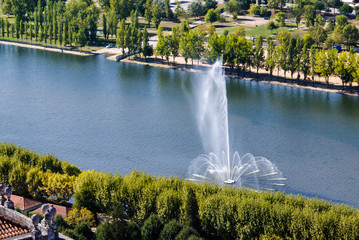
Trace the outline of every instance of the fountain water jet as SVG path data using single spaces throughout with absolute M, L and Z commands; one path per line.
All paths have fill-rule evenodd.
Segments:
M 204 149 L 210 154 L 201 155 L 192 161 L 189 170 L 189 179 L 200 182 L 205 181 L 215 182 L 221 185 L 225 184 L 256 189 L 272 190 L 280 186 L 284 186 L 283 181 L 286 180 L 275 164 L 263 157 L 256 157 L 249 153 L 245 154 L 242 159 L 236 151 L 231 160 L 230 153 L 228 127 L 228 108 L 226 92 L 226 81 L 222 69 L 222 63 L 217 61 L 211 70 L 207 78 L 197 82 L 198 86 L 194 87 L 194 93 L 198 125 Z

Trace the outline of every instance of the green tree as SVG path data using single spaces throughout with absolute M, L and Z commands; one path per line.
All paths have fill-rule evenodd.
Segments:
M 142 49 L 143 47 L 142 51 L 143 55 L 145 58 L 145 60 L 148 56 L 152 56 L 153 54 L 153 50 L 151 46 L 149 44 L 149 40 L 148 33 L 146 27 L 144 27 L 143 31 L 143 35 L 142 40 L 143 38 Z
M 303 16 L 304 10 L 303 6 L 302 5 L 297 3 L 297 4 L 294 5 L 294 7 L 290 8 L 290 11 L 293 16 L 295 19 L 295 21 L 298 29 L 300 21 L 302 16 Z
M 252 4 L 249 9 L 250 10 L 248 10 L 251 15 L 260 15 L 261 11 L 260 10 L 260 6 L 256 4 Z
M 213 62 L 220 57 L 221 57 L 224 52 L 225 49 L 226 37 L 222 35 L 220 36 L 219 36 L 215 33 L 214 33 L 207 39 L 208 47 L 207 49 L 210 62 Z
M 85 223 L 79 223 L 79 224 L 75 226 L 73 233 L 74 235 L 74 239 L 83 240 L 93 240 L 95 239 L 95 235 L 92 231 L 90 227 Z
M 342 5 L 339 9 L 340 13 L 345 14 L 343 15 L 347 15 L 353 12 L 354 9 L 348 4 L 346 3 Z
M 26 185 L 26 178 L 27 172 L 29 169 L 29 167 L 19 162 L 13 167 L 9 173 L 9 183 L 13 188 L 15 192 L 19 195 L 23 196 L 27 196 L 29 195 L 27 183 Z
M 275 46 L 274 41 L 270 39 L 269 41 L 267 40 L 268 47 L 267 49 L 267 53 L 265 63 L 265 69 L 270 72 L 270 76 L 274 75 L 273 74 L 273 71 L 276 65 L 276 62 L 274 57 L 275 51 Z
M 294 73 L 297 69 L 297 61 L 296 61 L 298 53 L 296 47 L 296 40 L 295 38 L 291 38 L 289 41 L 286 53 L 286 64 L 287 68 L 291 73 L 291 78 L 293 81 L 293 75 Z
M 7 0 L 3 1 L 1 5 L 1 9 L 4 14 L 13 14 L 13 7 L 12 0 Z
M 359 6 L 355 6 L 354 8 L 356 19 L 357 21 L 359 18 Z
M 21 39 L 23 39 L 24 27 L 23 21 L 21 20 L 20 19 L 19 30 L 18 29 L 19 33 L 16 35 L 19 35 Z
M 92 4 L 86 9 L 87 17 L 86 21 L 87 25 L 87 28 L 89 32 L 89 35 L 88 40 L 93 43 L 96 42 L 97 27 L 97 23 L 99 18 L 99 13 L 100 15 L 99 9 L 93 4 Z M 117 21 L 116 20 L 116 24 L 115 29 L 117 25 Z M 114 33 L 116 33 L 115 30 Z
M 315 2 L 314 3 L 314 7 L 316 11 L 320 11 L 325 10 L 325 3 L 324 5 L 323 1 L 317 1 Z
M 195 192 L 193 190 L 191 187 L 187 187 L 185 194 L 184 207 L 184 224 L 198 230 L 200 229 L 200 228 L 199 207 Z
M 325 29 L 328 34 L 332 32 L 334 30 L 335 24 L 334 20 L 332 18 L 328 18 L 328 23 L 326 29 Z
M 309 29 L 309 31 L 314 41 L 317 45 L 318 46 L 326 40 L 327 36 L 325 31 L 323 27 L 319 26 L 314 26 Z
M 102 14 L 102 18 L 103 28 L 103 34 L 105 39 L 108 39 L 107 34 L 107 26 L 106 15 L 104 14 Z
M 268 0 L 268 4 L 267 2 L 269 8 L 278 8 L 283 9 L 283 8 L 285 4 L 285 0 Z
M 66 222 L 71 226 L 74 227 L 82 223 L 87 225 L 87 226 L 91 227 L 93 226 L 95 222 L 95 218 L 92 212 L 85 208 L 78 209 L 76 208 L 72 208 L 68 213 L 66 218 Z
M 280 12 L 278 13 L 277 13 L 275 21 L 276 20 L 280 25 L 281 26 L 283 26 L 281 27 L 285 26 L 285 14 L 284 12 Z
M 175 63 L 175 59 L 179 54 L 180 43 L 181 37 L 180 29 L 179 25 L 175 25 L 177 26 L 172 27 L 172 32 L 170 42 L 170 50 L 173 57 L 173 63 Z
M 310 70 L 310 59 L 309 52 L 308 48 L 306 44 L 304 44 L 302 51 L 300 55 L 299 70 L 300 71 L 302 72 L 304 76 L 304 80 L 306 80 Z
M 359 33 L 358 29 L 355 25 L 351 24 L 347 24 L 349 25 L 344 26 L 343 30 L 342 28 L 344 38 L 344 42 L 348 47 L 352 45 L 355 45 L 357 41 L 359 38 Z
M 308 27 L 312 26 L 314 25 L 315 13 L 315 8 L 313 6 L 309 5 L 305 5 L 304 8 L 304 16 L 306 23 L 304 24 Z
M 133 11 L 133 9 L 130 14 L 131 24 L 131 25 L 137 29 L 138 27 L 139 29 L 139 20 L 137 11 Z
M 190 34 L 190 50 L 191 54 L 190 55 L 192 60 L 192 64 L 193 66 L 193 61 L 194 59 L 198 61 L 198 65 L 199 63 L 199 61 L 202 56 L 204 52 L 204 45 L 203 47 L 204 42 L 204 38 L 196 31 L 190 31 L 189 36 Z
M 173 13 L 170 7 L 170 1 L 168 0 L 164 0 L 164 9 L 167 21 L 168 20 L 173 18 Z
M 154 22 L 156 30 L 159 26 L 161 21 L 161 9 L 159 5 L 157 4 L 153 4 L 152 7 L 152 21 Z
M 194 0 L 188 5 L 188 9 L 187 10 L 190 16 L 197 17 L 195 18 L 205 15 L 204 8 L 201 1 L 199 0 Z
M 38 199 L 39 200 L 43 198 L 44 195 L 45 197 L 45 192 L 43 186 L 43 175 L 44 173 L 37 168 L 32 168 L 28 170 L 26 174 L 26 184 L 28 188 L 29 193 L 34 199 Z
M 165 224 L 160 234 L 160 235 L 159 239 L 162 240 L 175 239 L 175 238 L 182 229 L 184 227 L 176 220 L 174 219 Z
M 153 214 L 145 221 L 141 230 L 142 239 L 147 240 L 155 240 L 159 239 L 160 234 L 163 228 L 163 224 L 160 218 L 156 215 Z
M 337 26 L 342 26 L 342 27 L 348 24 L 349 23 L 347 18 L 343 15 L 340 15 L 335 18 L 335 22 Z
M 146 22 L 147 20 L 149 27 L 152 20 L 152 0 L 146 0 L 146 2 L 144 6 L 145 8 L 145 12 L 144 16 L 146 20 Z
M 353 82 L 355 74 L 356 68 L 356 58 L 354 53 L 350 53 L 342 51 L 339 55 L 338 59 L 336 59 L 334 72 L 342 81 L 342 88 L 344 89 L 345 84 Z
M 166 39 L 164 34 L 163 31 L 163 27 L 161 26 L 160 25 L 157 31 L 158 40 L 157 45 L 155 49 L 156 55 L 162 56 L 161 57 L 163 63 L 163 57 L 168 53 L 168 55 L 170 51 L 169 49 L 169 45 L 166 45 L 168 39 Z M 167 53 L 166 52 L 167 50 Z
M 317 74 L 315 66 L 316 66 L 316 61 L 317 63 L 316 57 L 318 54 L 317 55 L 317 50 L 316 50 L 313 45 L 310 49 L 310 60 L 309 58 L 310 64 L 310 68 L 309 73 L 310 73 L 312 77 L 312 81 L 314 81 L 314 76 Z
M 325 77 L 326 84 L 328 85 L 329 83 L 329 77 L 334 74 L 335 64 L 337 56 L 337 50 L 335 49 L 330 49 L 326 51 L 322 50 L 316 53 L 315 60 L 316 58 L 315 70 L 320 76 Z
M 125 48 L 126 46 L 125 44 L 126 28 L 125 20 L 123 18 L 120 23 L 120 26 L 117 32 L 116 44 L 118 48 L 122 48 L 122 54 L 126 53 L 125 52 Z
M 181 7 L 181 3 L 180 1 L 176 1 L 176 5 L 175 12 L 174 14 L 177 19 L 183 15 L 184 11 L 185 10 Z
M 225 11 L 229 12 L 230 13 L 234 16 L 237 16 L 241 9 L 242 9 L 241 6 L 240 2 L 237 0 L 230 0 L 226 2 L 225 7 Z
M 268 9 L 266 6 L 261 6 L 260 9 L 260 16 L 264 17 L 267 16 L 268 16 L 268 12 L 269 14 Z
M 218 4 L 216 0 L 204 0 L 204 11 L 206 12 L 210 9 L 216 9 Z
M 198 237 L 200 236 L 198 232 L 194 229 L 193 228 L 188 226 L 184 226 L 183 228 L 176 237 L 175 240 L 182 240 L 191 239 L 191 237 Z
M 157 211 L 158 217 L 160 217 L 164 222 L 168 222 L 172 219 L 179 219 L 181 200 L 178 194 L 178 193 L 173 190 L 169 190 L 162 192 L 157 198 Z
M 272 33 L 274 29 L 278 28 L 277 27 L 277 25 L 273 22 L 275 21 L 270 20 L 267 26 L 267 27 L 271 32 Z
M 253 62 L 258 74 L 259 68 L 262 68 L 264 65 L 264 50 L 262 44 L 263 46 L 263 39 L 261 35 L 258 35 L 255 39 L 255 45 L 253 53 Z
M 325 23 L 325 19 L 321 16 L 317 16 L 315 19 L 315 26 L 317 26 L 324 27 Z
M 327 0 L 327 3 L 328 7 L 334 8 L 334 15 L 335 13 L 335 9 L 336 9 L 340 8 L 343 4 L 344 3 L 340 0 Z
M 310 36 L 312 35 L 308 33 L 304 35 L 303 38 L 303 45 L 309 49 L 315 42 L 312 36 Z
M 75 181 L 76 177 L 74 176 L 69 176 L 66 174 L 57 173 L 53 173 L 49 171 L 48 171 L 44 173 L 43 178 L 43 190 L 45 191 L 46 195 L 50 200 L 62 203 L 66 202 L 70 199 L 71 199 L 74 193 L 74 187 L 73 185 Z
M 62 45 L 63 41 L 63 23 L 64 22 L 60 21 L 58 23 L 58 38 L 60 46 Z
M 205 21 L 208 23 L 212 23 L 216 21 L 217 21 L 217 14 L 214 9 L 209 9 L 206 15 L 205 16 Z

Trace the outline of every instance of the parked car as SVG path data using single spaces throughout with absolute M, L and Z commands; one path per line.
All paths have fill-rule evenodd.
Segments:
M 109 44 L 105 47 L 108 48 L 113 48 L 114 46 L 115 45 Z
M 332 47 L 334 48 L 332 49 L 337 49 L 337 50 L 339 54 L 342 50 L 342 49 L 340 45 L 336 45 Z

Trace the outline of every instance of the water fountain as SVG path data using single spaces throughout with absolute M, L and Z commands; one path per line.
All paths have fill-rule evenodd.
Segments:
M 194 101 L 197 105 L 196 110 L 198 124 L 204 150 L 210 154 L 201 155 L 192 161 L 189 170 L 189 179 L 200 182 L 203 181 L 215 182 L 220 185 L 226 184 L 241 187 L 246 187 L 255 189 L 272 190 L 285 185 L 283 181 L 286 180 L 275 164 L 263 157 L 256 157 L 249 153 L 245 154 L 241 159 L 238 152 L 234 152 L 233 159 L 230 158 L 230 150 L 228 128 L 228 111 L 226 91 L 226 81 L 222 69 L 222 63 L 217 61 L 206 78 L 199 81 L 195 82 L 194 93 Z

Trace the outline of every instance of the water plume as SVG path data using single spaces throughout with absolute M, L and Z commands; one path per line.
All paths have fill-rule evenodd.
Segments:
M 196 107 L 196 112 L 197 122 L 202 142 L 204 149 L 208 154 L 201 155 L 192 161 L 189 168 L 189 179 L 200 182 L 204 181 L 215 182 L 220 185 L 226 184 L 241 187 L 246 187 L 254 189 L 273 190 L 285 185 L 283 181 L 286 180 L 275 164 L 263 157 L 256 157 L 249 153 L 240 158 L 238 152 L 234 152 L 231 159 L 228 128 L 228 107 L 226 89 L 226 81 L 222 69 L 222 63 L 218 60 L 214 65 L 206 78 L 198 80 L 195 87 L 193 88 Z

